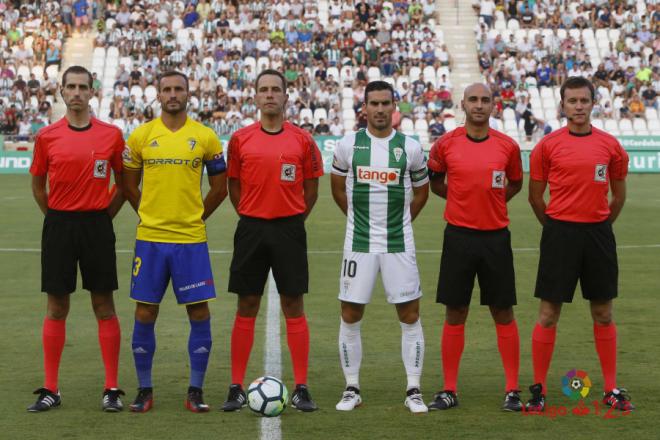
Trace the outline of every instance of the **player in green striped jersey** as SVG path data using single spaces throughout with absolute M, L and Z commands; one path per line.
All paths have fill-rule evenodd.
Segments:
M 359 370 L 362 356 L 360 326 L 366 304 L 370 301 L 376 277 L 381 272 L 388 302 L 396 306 L 402 330 L 402 356 L 408 380 L 405 404 L 413 413 L 429 411 L 421 397 L 420 383 L 424 354 L 424 338 L 419 315 L 419 299 L 422 295 L 411 223 L 426 203 L 429 189 L 426 160 L 419 142 L 394 130 L 392 126 L 392 114 L 396 107 L 392 86 L 383 81 L 373 81 L 366 86 L 363 108 L 367 116 L 367 129 L 347 135 L 338 142 L 333 159 L 331 182 L 333 196 L 337 204 L 347 217 L 347 226 L 340 280 L 341 319 L 339 337 L 339 352 L 347 387 L 335 409 L 349 411 L 362 403 L 359 386 Z

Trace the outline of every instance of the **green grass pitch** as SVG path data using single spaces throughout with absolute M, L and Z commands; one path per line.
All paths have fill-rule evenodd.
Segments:
M 400 355 L 400 330 L 393 307 L 386 304 L 380 285 L 366 313 L 363 328 L 364 355 L 361 379 L 364 406 L 350 413 L 338 413 L 334 408 L 344 385 L 336 347 L 340 308 L 336 298 L 345 220 L 331 198 L 328 177 L 322 178 L 318 203 L 307 223 L 312 292 L 305 299 L 311 334 L 309 385 L 321 411 L 306 415 L 289 409 L 281 416 L 283 439 L 389 439 L 554 438 L 571 439 L 598 438 L 657 439 L 657 397 L 660 393 L 658 306 L 657 294 L 660 283 L 660 175 L 631 175 L 628 182 L 628 200 L 615 229 L 620 250 L 620 296 L 615 302 L 615 318 L 619 331 L 619 385 L 629 388 L 638 409 L 626 417 L 605 420 L 604 414 L 576 417 L 569 411 L 576 405 L 561 393 L 561 377 L 571 368 L 585 369 L 594 383 L 588 402 L 600 397 L 602 378 L 593 343 L 592 326 L 587 305 L 577 291 L 575 303 L 565 306 L 560 322 L 555 354 L 550 370 L 548 405 L 568 408 L 568 416 L 538 417 L 500 412 L 504 382 L 494 326 L 486 308 L 474 304 L 468 321 L 459 381 L 460 407 L 446 412 L 412 416 L 404 406 L 405 377 Z M 79 290 L 73 297 L 60 375 L 63 407 L 43 414 L 29 414 L 24 409 L 34 399 L 30 393 L 42 384 L 41 324 L 45 309 L 45 297 L 39 292 L 40 254 L 29 249 L 39 249 L 42 217 L 31 197 L 29 176 L 0 176 L 0 358 L 2 439 L 131 439 L 161 439 L 260 438 L 259 419 L 249 411 L 226 415 L 216 410 L 224 399 L 229 381 L 229 342 L 236 298 L 226 291 L 232 239 L 237 217 L 227 200 L 208 222 L 209 248 L 224 252 L 211 254 L 219 298 L 211 304 L 214 345 L 205 388 L 206 401 L 214 407 L 210 414 L 192 414 L 182 407 L 188 379 L 187 350 L 188 325 L 184 309 L 176 305 L 170 292 L 165 298 L 157 326 L 157 350 L 154 366 L 155 406 L 148 414 L 105 414 L 100 411 L 103 374 L 94 321 L 87 293 Z M 414 225 L 423 290 L 422 315 L 426 338 L 426 354 L 422 384 L 427 402 L 441 386 L 440 338 L 444 309 L 434 302 L 444 222 L 442 218 L 443 202 L 434 195 Z M 523 191 L 509 204 L 519 303 L 515 310 L 521 335 L 521 387 L 525 389 L 532 381 L 530 341 L 538 304 L 532 293 L 535 279 L 540 231 Z M 128 298 L 129 275 L 136 217 L 127 203 L 115 221 L 121 289 L 114 296 L 123 332 L 119 383 L 127 393 L 125 404 L 135 396 L 136 381 L 130 349 L 133 304 Z M 247 380 L 263 375 L 265 306 L 257 322 L 257 334 L 247 376 Z M 293 386 L 286 338 L 282 337 L 283 378 L 289 387 Z

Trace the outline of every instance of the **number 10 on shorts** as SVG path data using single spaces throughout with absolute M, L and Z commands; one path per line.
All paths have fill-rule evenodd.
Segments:
M 356 261 L 353 260 L 343 259 L 342 272 L 342 276 L 345 277 L 354 278 L 356 274 L 357 265 Z

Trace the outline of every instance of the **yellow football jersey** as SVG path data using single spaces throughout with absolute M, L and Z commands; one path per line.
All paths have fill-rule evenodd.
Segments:
M 203 198 L 201 190 L 204 163 L 224 161 L 221 142 L 212 130 L 197 122 L 188 118 L 184 126 L 175 132 L 170 131 L 163 123 L 161 119 L 157 118 L 138 127 L 129 137 L 123 159 L 124 167 L 130 170 L 142 170 L 142 193 L 138 211 L 140 221 L 137 228 L 136 239 L 145 241 L 175 243 L 197 243 L 206 241 L 206 229 L 202 219 L 203 209 Z

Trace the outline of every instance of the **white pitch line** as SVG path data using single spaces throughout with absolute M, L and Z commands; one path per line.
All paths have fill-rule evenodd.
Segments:
M 36 253 L 41 252 L 41 249 L 37 248 L 0 248 L 0 252 L 13 253 Z M 646 244 L 642 245 L 618 245 L 616 249 L 643 249 L 660 248 L 660 244 Z M 308 254 L 343 254 L 343 250 L 308 250 Z M 417 249 L 415 253 L 422 254 L 432 254 L 441 253 L 442 249 Z M 540 248 L 536 247 L 534 248 L 513 248 L 513 252 L 538 252 Z M 231 254 L 233 250 L 209 250 L 209 254 Z M 118 249 L 117 248 L 116 253 L 121 254 L 132 254 L 134 250 Z
M 282 375 L 281 359 L 280 326 L 280 305 L 279 296 L 273 276 L 271 271 L 268 278 L 268 289 L 267 287 L 268 300 L 266 324 L 264 367 L 265 374 L 281 379 Z M 282 436 L 281 429 L 281 417 L 263 417 L 261 420 L 261 440 L 281 440 Z

